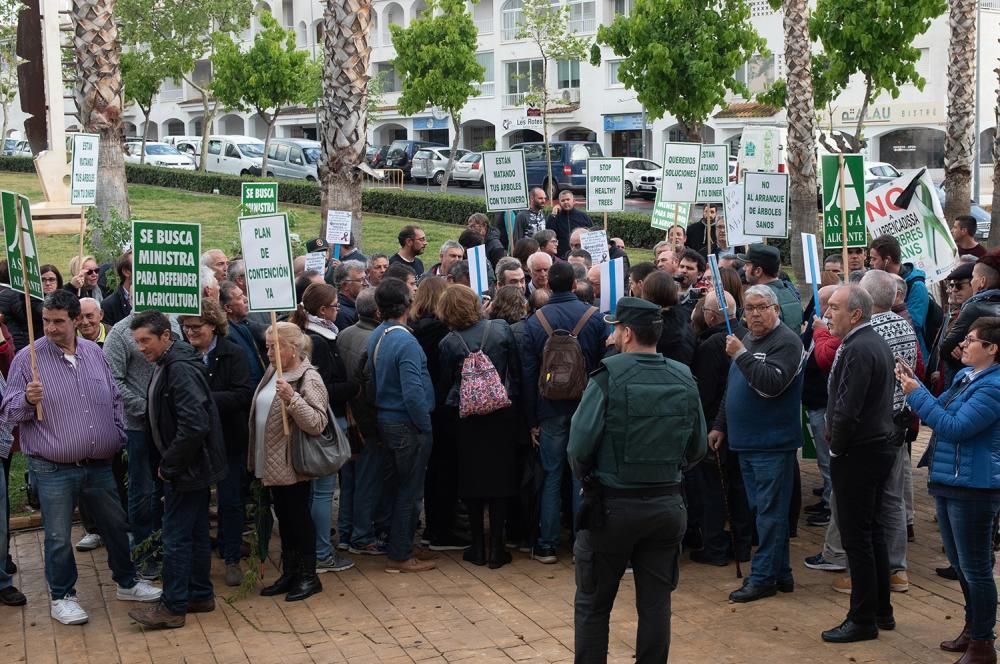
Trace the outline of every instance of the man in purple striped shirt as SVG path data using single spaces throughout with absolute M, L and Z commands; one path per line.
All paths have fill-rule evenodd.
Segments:
M 119 600 L 149 602 L 158 600 L 162 591 L 138 579 L 129 551 L 126 515 L 120 504 L 110 461 L 125 443 L 122 403 L 103 352 L 95 343 L 76 336 L 75 321 L 81 313 L 78 297 L 62 288 L 46 296 L 42 313 L 44 336 L 33 344 L 37 358 L 38 380 L 32 377 L 30 349 L 24 347 L 13 360 L 8 376 L 8 384 L 0 409 L 0 423 L 20 426 L 22 451 L 27 454 L 32 480 L 37 486 L 44 526 L 45 575 L 51 594 L 51 617 L 64 624 L 83 624 L 89 619 L 78 601 L 75 590 L 77 574 L 71 538 L 73 510 L 82 500 L 107 546 L 108 563 L 118 587 L 116 595 Z M 42 406 L 42 419 L 37 418 L 36 406 Z

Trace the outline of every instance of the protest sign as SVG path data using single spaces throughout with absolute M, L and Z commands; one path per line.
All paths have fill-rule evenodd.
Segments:
M 277 213 L 278 183 L 263 183 L 243 182 L 241 193 L 243 215 L 260 215 Z
M 724 223 L 726 230 L 726 243 L 729 248 L 746 245 L 757 241 L 761 238 L 747 235 L 744 231 L 743 214 L 744 195 L 743 190 L 743 183 L 732 185 L 727 185 L 724 189 Z
M 803 253 L 803 261 L 806 281 L 813 286 L 814 309 L 819 307 L 819 299 L 818 286 L 821 280 L 820 271 L 820 264 L 816 235 L 809 233 L 801 233 Z
M 507 151 L 488 151 L 483 153 L 482 163 L 487 207 L 488 211 L 520 210 L 528 208 L 528 190 L 523 150 L 509 150 Z
M 901 263 L 912 263 L 914 267 L 925 272 L 927 282 L 935 282 L 945 278 L 951 271 L 958 258 L 958 251 L 944 218 L 943 212 L 932 181 L 925 169 L 914 175 L 905 175 L 869 192 L 865 199 L 866 228 L 872 239 L 885 235 L 891 235 L 899 241 L 901 249 Z
M 724 290 L 719 269 L 717 256 L 714 254 L 709 254 L 708 261 L 711 273 L 713 285 L 718 303 L 718 305 L 726 321 L 727 333 L 731 335 L 732 331 L 731 325 L 729 321 L 730 317 L 726 303 Z
M 624 211 L 624 160 L 620 158 L 587 159 L 587 210 L 598 212 Z
M 352 215 L 351 211 L 333 210 L 328 210 L 326 221 L 326 239 L 329 245 L 346 245 L 350 244 L 351 238 Z
M 36 239 L 34 235 L 29 201 L 27 197 L 12 192 L 2 191 L 0 197 L 2 202 L 3 218 L 11 287 L 17 291 L 24 291 L 27 283 L 29 296 L 39 300 L 44 298 L 41 282 Z
M 788 233 L 788 175 L 784 173 L 746 172 L 744 178 L 744 203 L 743 210 L 744 234 L 775 238 L 786 238 Z
M 479 295 L 487 291 L 489 287 L 488 278 L 488 265 L 486 256 L 485 245 L 478 245 L 467 250 L 467 258 L 469 266 L 470 287 Z
M 72 155 L 70 204 L 86 206 L 94 205 L 96 201 L 96 179 L 98 167 L 99 139 L 99 134 L 76 133 L 72 135 Z
M 651 220 L 651 227 L 661 230 L 667 231 L 673 225 L 687 226 L 690 213 L 690 203 L 678 203 L 661 201 L 660 196 L 663 187 L 657 189 Z
M 296 308 L 293 267 L 287 215 L 281 214 L 241 217 L 239 221 L 240 237 L 246 272 L 246 294 L 248 298 L 250 311 L 274 312 L 292 310 Z
M 697 192 L 700 173 L 700 162 L 702 145 L 694 143 L 674 143 L 666 142 L 663 147 L 664 162 L 660 187 L 657 191 L 662 190 L 661 200 L 671 202 L 681 202 L 694 203 L 697 199 Z
M 846 222 L 847 236 L 847 247 L 867 247 L 864 205 L 864 157 L 858 154 L 846 155 L 821 155 L 824 232 L 824 249 L 844 248 L 842 239 L 844 223 Z M 842 216 L 841 203 L 842 195 L 844 199 L 844 213 Z M 843 157 L 843 170 L 841 174 L 840 157 Z
M 134 221 L 132 227 L 133 269 L 133 298 L 132 303 L 134 311 L 156 310 L 166 313 L 198 316 L 201 312 L 200 264 L 201 244 L 200 224 L 190 223 L 147 221 Z
M 305 254 L 306 258 L 305 271 L 317 271 L 324 275 L 326 268 L 326 253 L 322 251 L 317 252 L 312 252 Z
M 588 232 L 581 236 L 581 248 L 591 254 L 592 263 L 594 265 L 608 261 L 610 257 L 607 235 L 606 231 L 602 230 Z
M 605 313 L 614 311 L 618 302 L 624 295 L 623 289 L 624 279 L 624 269 L 623 258 L 619 257 L 613 260 L 606 261 L 600 265 L 600 310 Z
M 708 203 L 713 202 L 722 202 L 724 194 L 724 188 L 728 182 L 728 168 L 729 146 L 722 144 L 701 145 L 700 163 L 696 197 L 698 202 Z

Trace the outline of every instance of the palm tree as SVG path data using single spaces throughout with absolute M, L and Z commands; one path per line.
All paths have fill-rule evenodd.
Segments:
M 809 10 L 807 0 L 784 0 L 784 40 L 786 66 L 788 141 L 787 159 L 790 178 L 790 217 L 789 222 L 792 262 L 798 286 L 804 300 L 809 296 L 810 286 L 805 281 L 801 233 L 819 233 L 816 198 L 815 120 L 808 20 Z
M 114 14 L 115 0 L 74 0 L 72 10 L 74 28 L 73 39 L 76 73 L 74 93 L 80 125 L 83 131 L 100 134 L 96 206 L 99 216 L 106 221 L 114 211 L 124 220 L 130 219 L 130 212 L 124 165 L 122 123 L 123 99 L 120 66 L 121 51 Z M 52 150 L 63 146 L 50 146 Z
M 324 53 L 322 80 L 322 97 L 319 139 L 322 145 L 318 167 L 320 179 L 323 217 L 320 233 L 325 234 L 325 218 L 327 209 L 352 211 L 352 238 L 355 245 L 361 241 L 361 195 L 362 173 L 357 167 L 363 163 L 367 137 L 367 108 L 366 103 L 369 63 L 371 51 L 368 40 L 371 0 L 326 0 L 324 15 Z
M 977 0 L 950 0 L 949 21 L 950 31 L 948 75 L 948 108 L 944 156 L 945 177 L 943 187 L 946 194 L 944 213 L 947 220 L 952 220 L 957 215 L 970 213 L 971 178 L 974 161 L 975 123 L 975 98 L 976 74 L 975 69 Z
M 990 229 L 990 244 L 996 246 L 1000 237 L 1000 130 L 994 132 L 992 152 L 994 167 L 991 220 Z M 1000 129 L 1000 88 L 998 86 L 997 101 L 995 113 L 996 126 Z M 1000 81 L 1000 66 L 993 71 Z

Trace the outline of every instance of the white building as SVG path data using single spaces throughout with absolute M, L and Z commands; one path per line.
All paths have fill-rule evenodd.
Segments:
M 541 118 L 529 116 L 523 99 L 531 81 L 541 75 L 541 61 L 532 43 L 515 39 L 522 0 L 481 0 L 469 7 L 480 33 L 478 59 L 487 72 L 478 97 L 471 99 L 463 112 L 460 145 L 470 149 L 492 146 L 503 148 L 524 140 L 540 140 Z M 562 62 L 550 67 L 547 87 L 563 101 L 550 116 L 550 134 L 554 140 L 596 140 L 608 155 L 635 156 L 641 155 L 645 138 L 647 156 L 660 160 L 663 141 L 681 139 L 683 134 L 675 119 L 668 116 L 648 123 L 643 133 L 643 111 L 634 94 L 617 81 L 618 64 L 612 51 L 603 48 L 603 63 L 595 68 L 585 61 Z M 865 134 L 869 141 L 868 156 L 904 168 L 930 166 L 938 178 L 942 173 L 947 99 L 948 23 L 946 14 L 933 21 L 931 28 L 914 43 L 922 52 L 917 68 L 928 82 L 923 91 L 906 85 L 897 100 L 884 95 L 869 108 Z M 388 26 L 409 24 L 426 6 L 424 0 L 373 0 L 370 40 L 372 48 L 371 73 L 385 72 L 386 82 L 383 106 L 369 130 L 371 144 L 380 146 L 402 137 L 451 143 L 450 119 L 435 119 L 429 111 L 408 118 L 395 109 L 400 84 L 390 61 L 395 57 Z M 1000 54 L 1000 0 L 981 0 L 980 152 L 985 195 L 992 170 L 991 141 L 996 129 L 997 78 L 992 70 Z M 202 105 L 198 94 L 184 82 L 165 81 L 146 130 L 151 140 L 171 135 L 201 135 Z M 766 0 L 749 0 L 754 25 L 774 54 L 751 58 L 740 75 L 754 94 L 784 75 L 782 13 L 773 11 Z M 260 0 L 256 9 L 270 11 L 295 32 L 299 45 L 315 54 L 322 52 L 322 3 L 312 0 Z M 704 132 L 705 141 L 736 143 L 745 124 L 784 124 L 784 111 L 774 114 L 747 100 L 734 96 L 713 115 Z M 597 27 L 630 10 L 633 0 L 562 0 L 570 6 L 570 29 L 582 35 L 595 35 Z M 824 128 L 828 126 L 832 109 L 833 128 L 852 130 L 865 88 L 858 76 L 829 110 L 817 109 Z M 223 112 L 214 120 L 214 133 L 263 136 L 265 125 L 255 114 Z M 293 109 L 277 121 L 277 137 L 315 137 L 316 109 Z M 137 135 L 144 119 L 134 106 L 125 115 L 129 135 Z M 194 77 L 202 82 L 211 78 L 211 61 L 204 59 L 198 62 Z M 241 38 L 249 41 L 260 23 L 255 19 Z M 23 119 L 16 112 L 11 127 L 18 127 Z

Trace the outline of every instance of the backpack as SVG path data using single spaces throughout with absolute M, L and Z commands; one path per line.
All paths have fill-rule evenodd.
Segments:
M 492 362 L 483 350 L 492 324 L 487 320 L 484 336 L 478 350 L 472 353 L 461 334 L 453 332 L 468 353 L 463 362 L 461 373 L 459 416 L 463 418 L 475 415 L 486 415 L 512 405 L 503 382 Z
M 583 314 L 571 332 L 562 329 L 554 330 L 540 309 L 535 313 L 547 336 L 543 349 L 538 381 L 539 395 L 546 399 L 554 401 L 578 401 L 581 397 L 588 381 L 585 359 L 577 337 L 597 308 L 590 306 Z
M 928 307 L 923 328 L 923 339 L 925 347 L 931 350 L 937 344 L 938 337 L 944 326 L 944 311 L 928 290 Z M 913 278 L 914 282 L 926 283 L 925 278 L 917 276 Z M 906 281 L 906 293 L 904 297 L 908 297 L 910 285 L 910 282 Z M 928 375 L 932 372 L 928 371 Z

